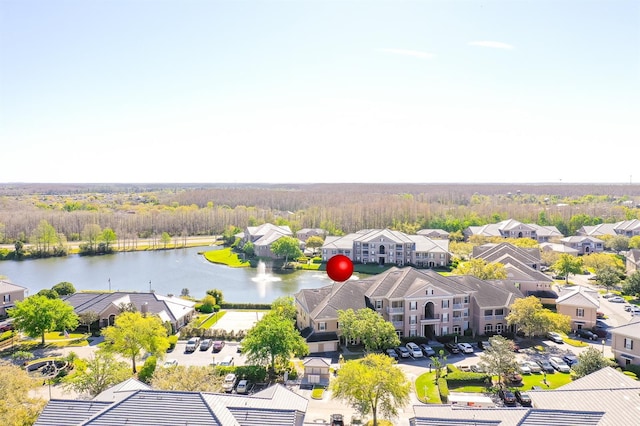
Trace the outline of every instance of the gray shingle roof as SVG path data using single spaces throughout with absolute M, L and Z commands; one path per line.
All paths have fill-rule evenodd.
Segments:
M 80 400 L 62 400 L 52 399 L 47 404 L 35 423 L 34 426 L 73 426 L 83 424 L 83 422 L 92 417 L 97 413 L 103 410 L 112 404 L 111 402 Z

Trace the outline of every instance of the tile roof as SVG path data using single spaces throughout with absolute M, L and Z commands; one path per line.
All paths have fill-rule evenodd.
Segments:
M 629 323 L 615 327 L 608 330 L 613 334 L 634 338 L 640 339 L 640 317 L 633 317 Z
M 81 400 L 62 400 L 52 399 L 47 404 L 35 423 L 34 426 L 70 426 L 81 425 L 85 421 L 92 417 L 99 412 L 110 406 L 112 402 Z
M 18 291 L 26 291 L 27 289 L 26 287 L 20 286 L 5 280 L 0 280 L 0 294 L 5 293 L 10 293 Z
M 598 308 L 600 305 L 597 292 L 582 286 L 575 286 L 561 291 L 560 295 L 556 300 L 556 304 L 561 304 L 565 305 L 582 307 L 590 305 Z

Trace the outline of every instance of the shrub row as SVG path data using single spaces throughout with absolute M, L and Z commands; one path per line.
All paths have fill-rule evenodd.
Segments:
M 447 403 L 448 401 L 449 391 L 447 383 L 447 379 L 443 378 L 439 378 L 438 381 L 438 388 L 441 399 L 443 403 Z
M 180 339 L 187 339 L 191 337 L 210 338 L 218 340 L 233 341 L 238 341 L 243 339 L 246 335 L 246 330 L 229 330 L 231 331 L 208 328 L 203 328 L 186 326 L 180 330 Z
M 271 310 L 271 304 L 264 304 L 242 303 L 235 303 L 225 302 L 219 305 L 222 309 L 255 310 Z

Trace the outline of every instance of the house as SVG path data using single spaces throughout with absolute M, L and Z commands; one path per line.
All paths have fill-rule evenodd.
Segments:
M 488 263 L 499 263 L 503 265 L 507 276 L 507 280 L 512 282 L 520 291 L 525 296 L 536 296 L 544 303 L 554 303 L 558 295 L 553 289 L 553 280 L 548 276 L 540 271 L 541 267 L 541 262 L 540 250 L 537 248 L 521 248 L 508 243 L 501 243 L 499 244 L 486 244 L 474 247 L 472 257 L 482 259 Z
M 428 238 L 435 239 L 447 239 L 448 241 L 450 233 L 444 230 L 440 229 L 422 229 L 418 231 L 415 234 L 424 236 Z
M 250 241 L 253 245 L 255 255 L 259 257 L 272 258 L 278 257 L 271 251 L 271 246 L 274 242 L 285 236 L 293 237 L 293 234 L 291 230 L 288 226 L 278 226 L 268 223 L 254 227 L 247 227 L 241 237 L 240 245 L 242 246 Z
M 571 329 L 576 330 L 584 328 L 589 329 L 596 325 L 597 311 L 600 306 L 598 292 L 582 286 L 574 286 L 561 288 L 559 297 L 555 300 L 557 313 L 566 315 L 571 318 Z
M 7 309 L 11 308 L 15 306 L 15 302 L 24 300 L 27 290 L 26 288 L 12 283 L 4 280 L 0 280 L 0 317 L 3 317 L 7 315 Z
M 322 260 L 326 262 L 332 257 L 339 254 L 349 257 L 353 262 L 362 263 L 394 264 L 398 266 L 411 265 L 430 268 L 447 266 L 450 262 L 451 255 L 448 249 L 450 241 L 439 239 L 432 239 L 422 235 L 408 235 L 402 232 L 388 229 L 365 230 L 339 237 L 335 236 L 328 236 L 322 248 Z
M 166 426 L 185 425 L 252 426 L 303 426 L 308 400 L 278 383 L 266 389 L 249 396 L 234 394 L 220 394 L 199 392 L 167 391 L 148 389 L 139 389 L 132 392 L 116 393 L 114 401 L 86 400 L 50 400 L 36 421 L 35 426 L 54 426 L 143 425 Z
M 99 315 L 98 326 L 102 328 L 113 324 L 117 315 L 122 311 L 123 307 L 132 306 L 140 312 L 158 315 L 163 322 L 167 322 L 171 324 L 174 332 L 188 324 L 195 314 L 195 302 L 176 297 L 163 296 L 155 293 L 115 292 L 111 293 L 77 293 L 61 298 L 73 307 L 76 314 L 80 315 L 85 312 L 95 312 Z
M 532 407 L 488 408 L 463 407 L 441 404 L 422 404 L 413 406 L 414 416 L 408 420 L 411 426 L 431 426 L 438 425 L 461 426 L 473 425 L 496 426 L 530 426 L 539 425 L 572 426 L 578 425 L 587 426 L 611 426 L 634 425 L 638 422 L 632 411 L 640 406 L 640 382 L 610 367 L 606 367 L 593 373 L 553 390 L 527 390 L 532 400 Z
M 583 255 L 593 253 L 599 253 L 604 251 L 604 241 L 594 237 L 590 236 L 583 236 L 578 235 L 574 236 L 566 237 L 559 241 L 566 246 L 577 250 L 579 255 Z
M 630 238 L 634 236 L 640 235 L 640 219 L 633 219 L 631 220 L 622 221 L 614 223 L 607 223 L 591 226 L 584 226 L 577 230 L 577 235 L 597 237 L 602 235 L 613 236 L 619 236 L 617 235 L 625 236 Z
M 487 237 L 516 238 L 532 238 L 540 243 L 549 241 L 555 238 L 560 238 L 563 236 L 555 226 L 543 226 L 535 224 L 524 224 L 516 220 L 509 219 L 495 224 L 489 224 L 481 226 L 471 226 L 465 229 L 463 233 L 466 239 L 472 236 L 477 235 Z
M 629 275 L 637 271 L 640 271 L 640 249 L 631 249 L 627 251 L 625 261 L 626 270 L 626 274 Z
M 508 328 L 505 318 L 509 312 L 509 307 L 516 298 L 522 297 L 522 293 L 510 282 L 491 283 L 471 276 L 443 276 L 431 270 L 422 270 L 411 267 L 400 268 L 393 267 L 388 270 L 370 278 L 348 281 L 317 289 L 303 289 L 295 295 L 298 328 L 306 332 L 305 336 L 311 336 L 316 332 L 324 333 L 331 332 L 339 338 L 338 310 L 370 308 L 377 312 L 386 320 L 393 324 L 399 337 L 410 337 L 417 336 L 429 338 L 449 334 L 462 335 L 468 328 L 475 334 L 506 332 Z M 317 348 L 307 341 L 311 354 Z
M 540 243 L 540 250 L 544 252 L 554 252 L 562 254 L 568 254 L 574 256 L 578 256 L 579 253 L 577 249 L 572 248 L 563 244 L 557 243 Z
M 304 228 L 296 231 L 296 238 L 304 242 L 306 242 L 310 237 L 315 236 L 319 237 L 323 239 L 326 237 L 327 233 L 326 231 L 320 228 Z
M 635 317 L 627 324 L 615 327 L 610 330 L 611 334 L 611 350 L 617 362 L 621 365 L 640 365 L 640 318 Z
M 301 382 L 301 387 L 307 387 L 317 385 L 328 387 L 331 376 L 330 370 L 331 364 L 331 359 L 318 357 L 308 357 L 303 360 L 304 372 Z

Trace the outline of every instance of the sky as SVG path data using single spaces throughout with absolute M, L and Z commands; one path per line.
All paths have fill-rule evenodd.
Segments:
M 524 182 L 637 183 L 640 179 L 640 4 L 638 0 L 377 0 L 0 0 L 0 182 L 247 183 L 373 182 L 406 183 Z

